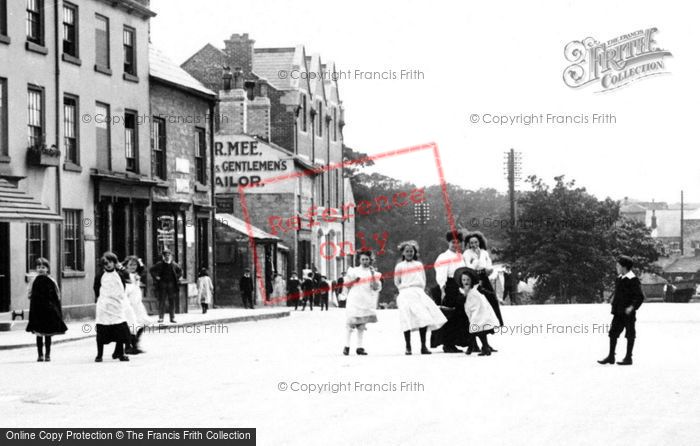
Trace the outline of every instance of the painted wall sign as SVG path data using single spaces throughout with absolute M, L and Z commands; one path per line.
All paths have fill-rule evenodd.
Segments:
M 289 154 L 254 138 L 244 135 L 222 135 L 216 137 L 214 146 L 215 166 L 215 190 L 216 194 L 227 193 L 237 193 L 239 185 L 246 186 L 257 186 L 246 189 L 246 193 L 294 193 L 294 185 L 289 181 L 279 181 L 267 184 L 260 184 L 266 179 L 278 177 L 292 172 L 294 168 L 294 162 Z

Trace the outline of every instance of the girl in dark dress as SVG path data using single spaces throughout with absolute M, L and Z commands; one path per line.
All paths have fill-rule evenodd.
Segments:
M 30 306 L 29 321 L 25 331 L 35 334 L 39 362 L 50 362 L 51 342 L 51 336 L 63 334 L 67 331 L 67 327 L 63 321 L 59 289 L 57 284 L 49 275 L 49 261 L 44 258 L 37 258 L 36 263 L 36 270 L 38 274 L 34 280 L 29 291 Z

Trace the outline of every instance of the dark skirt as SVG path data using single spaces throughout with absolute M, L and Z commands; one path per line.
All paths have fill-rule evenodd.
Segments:
M 130 333 L 128 325 L 125 321 L 121 323 L 110 325 L 96 324 L 97 338 L 97 342 L 101 344 L 108 344 L 112 342 L 118 342 L 125 343 L 130 342 Z
M 464 309 L 464 306 L 466 298 L 460 293 L 456 282 L 452 279 L 448 279 L 446 284 L 445 295 L 441 306 L 441 310 L 448 320 L 439 330 L 431 331 L 430 348 L 434 348 L 442 344 L 446 346 L 469 346 L 471 337 L 469 333 L 469 321 Z
M 50 278 L 46 276 L 37 276 L 32 284 L 30 306 L 29 319 L 26 331 L 34 334 L 38 336 L 51 336 L 63 334 L 67 331 L 67 327 L 63 321 L 61 303 L 57 291 L 56 283 Z
M 487 274 L 482 270 L 479 274 L 481 285 L 480 289 L 493 309 L 499 321 L 500 326 L 504 326 L 499 303 L 492 285 L 489 279 Z

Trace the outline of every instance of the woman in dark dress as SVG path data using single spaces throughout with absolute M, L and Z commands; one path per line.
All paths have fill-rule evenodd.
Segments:
M 29 291 L 30 306 L 29 321 L 25 331 L 35 334 L 39 362 L 50 362 L 51 342 L 51 336 L 63 334 L 67 331 L 67 327 L 63 321 L 59 289 L 55 281 L 49 275 L 49 261 L 44 258 L 37 258 L 36 263 L 36 270 L 38 274 L 34 280 Z
M 462 352 L 455 346 L 466 347 L 470 347 L 474 344 L 468 330 L 469 322 L 465 310 L 466 296 L 460 293 L 457 283 L 453 280 L 449 279 L 446 285 L 446 291 L 440 307 L 447 318 L 447 322 L 439 329 L 431 332 L 431 348 L 435 348 L 442 344 L 446 346 L 442 349 L 447 353 L 458 352 Z M 455 271 L 454 276 L 459 277 L 466 268 L 462 267 Z

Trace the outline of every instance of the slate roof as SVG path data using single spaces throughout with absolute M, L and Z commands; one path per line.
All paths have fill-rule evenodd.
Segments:
M 695 273 L 700 271 L 700 257 L 697 256 L 693 257 L 681 257 L 671 264 L 664 268 L 664 273 Z
M 150 76 L 195 92 L 209 96 L 215 97 L 216 93 L 206 87 L 201 83 L 167 57 L 163 52 L 151 45 L 149 48 L 149 60 L 150 68 L 149 72 Z
M 254 48 L 253 65 L 253 73 L 260 77 L 265 79 L 273 86 L 278 89 L 288 89 L 292 88 L 292 78 L 289 74 L 294 67 L 294 59 L 296 48 Z M 280 76 L 280 71 L 285 71 L 287 76 Z

